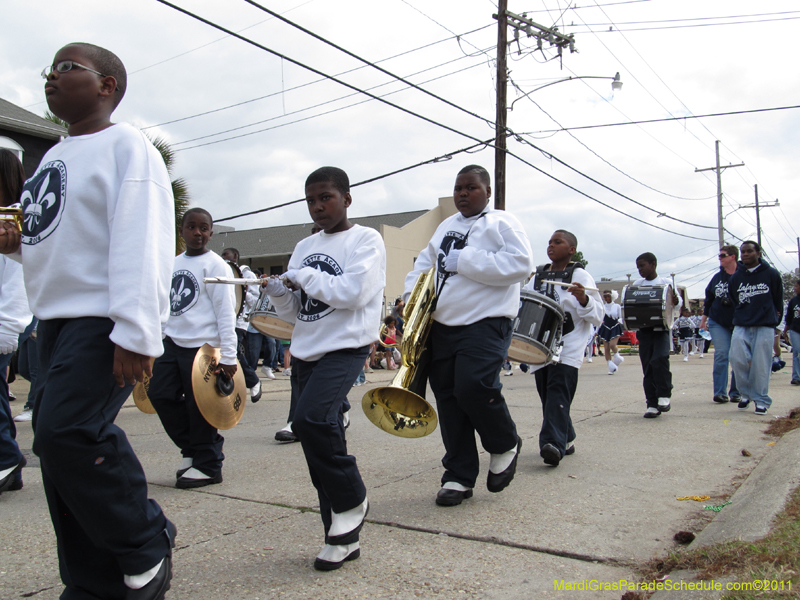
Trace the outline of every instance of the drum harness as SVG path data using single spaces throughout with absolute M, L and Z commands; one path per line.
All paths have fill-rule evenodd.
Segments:
M 564 270 L 560 271 L 549 271 L 550 263 L 537 266 L 534 276 L 534 289 L 542 289 L 542 285 L 538 283 L 546 273 L 548 278 L 561 280 L 565 283 L 572 283 L 572 279 L 574 272 L 577 268 L 584 268 L 583 264 L 579 262 L 569 262 Z M 565 310 L 564 313 L 564 321 L 560 331 L 558 333 L 559 339 L 556 345 L 556 351 L 553 358 L 552 363 L 556 363 L 560 361 L 560 354 L 563 347 L 563 337 L 574 330 L 574 324 L 571 313 Z M 557 300 L 555 296 L 554 286 L 548 283 L 544 285 L 544 294 L 553 300 Z

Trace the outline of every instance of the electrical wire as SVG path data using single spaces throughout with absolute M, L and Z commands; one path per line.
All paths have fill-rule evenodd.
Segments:
M 420 162 L 410 166 L 399 169 L 352 184 L 351 188 L 367 184 L 407 171 L 426 165 L 450 160 L 454 156 L 461 153 L 468 153 L 481 146 L 487 147 L 493 140 L 492 138 L 483 142 L 454 151 L 448 153 L 435 158 Z M 265 208 L 226 217 L 219 219 L 215 219 L 215 222 L 229 221 L 238 218 L 262 213 L 305 201 L 305 198 L 295 200 Z
M 781 12 L 764 13 L 745 15 L 738 15 L 703 17 L 692 17 L 677 19 L 666 19 L 642 21 L 629 21 L 617 22 L 611 21 L 604 23 L 590 23 L 585 25 L 588 27 L 606 27 L 612 24 L 616 29 L 621 25 L 638 25 L 651 24 L 674 23 L 678 23 L 696 21 L 702 21 L 726 19 L 730 19 L 751 18 L 768 16 L 791 15 L 795 15 L 800 14 L 800 11 L 785 11 Z
M 589 32 L 597 34 L 604 33 L 634 32 L 692 28 L 705 27 L 728 26 L 774 22 L 787 21 L 800 19 L 800 17 L 782 17 L 784 18 L 764 19 L 745 21 L 741 21 L 725 23 L 710 23 L 696 24 L 680 25 L 657 27 L 647 27 L 620 29 L 616 28 L 607 30 L 603 30 L 595 31 L 590 29 Z

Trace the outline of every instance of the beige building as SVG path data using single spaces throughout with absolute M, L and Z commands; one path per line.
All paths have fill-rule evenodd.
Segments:
M 403 293 L 405 276 L 413 269 L 414 262 L 422 249 L 426 246 L 438 226 L 443 220 L 456 212 L 452 196 L 439 199 L 437 206 L 430 210 L 413 211 L 364 217 L 349 218 L 352 223 L 375 229 L 379 232 L 385 243 L 387 256 L 386 286 L 384 296 L 387 309 L 394 305 L 394 300 Z M 312 223 L 238 231 L 224 226 L 214 225 L 215 232 L 207 247 L 218 253 L 229 247 L 236 248 L 240 253 L 240 262 L 266 274 L 279 274 L 286 271 L 290 257 L 297 242 L 311 234 Z

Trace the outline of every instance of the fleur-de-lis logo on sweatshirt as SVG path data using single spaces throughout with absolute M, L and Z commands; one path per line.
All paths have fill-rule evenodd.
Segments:
M 52 161 L 43 166 L 32 178 L 25 182 L 20 200 L 23 209 L 22 244 L 34 245 L 45 239 L 56 230 L 60 222 L 66 202 L 66 188 L 67 176 L 65 163 L 59 161 Z
M 51 172 L 47 172 L 42 182 L 34 189 L 35 196 L 34 198 L 29 190 L 25 190 L 22 196 L 22 201 L 28 200 L 24 212 L 24 221 L 28 229 L 32 230 L 36 229 L 42 217 L 43 209 L 49 209 L 56 201 L 56 194 L 48 190 L 51 176 Z
M 170 292 L 170 301 L 171 315 L 178 316 L 184 313 L 194 306 L 198 298 L 199 286 L 197 280 L 191 271 L 185 269 L 181 269 L 174 272 Z

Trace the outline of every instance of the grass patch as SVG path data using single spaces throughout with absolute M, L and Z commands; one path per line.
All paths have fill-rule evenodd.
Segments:
M 718 600 L 761 600 L 793 598 L 800 598 L 800 486 L 791 493 L 783 510 L 777 517 L 770 533 L 764 538 L 755 542 L 730 541 L 703 548 L 675 550 L 665 558 L 651 559 L 640 570 L 645 581 L 653 581 L 675 571 L 684 570 L 695 571 L 697 579 L 708 580 L 725 579 L 742 583 L 757 580 L 784 582 L 784 590 L 728 592 Z M 800 428 L 800 408 L 794 408 L 788 416 L 779 418 L 770 423 L 765 433 L 774 436 L 781 436 L 790 431 Z M 791 590 L 785 589 L 791 581 Z

